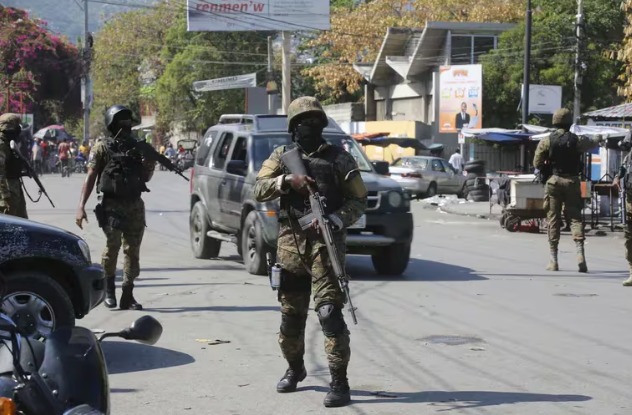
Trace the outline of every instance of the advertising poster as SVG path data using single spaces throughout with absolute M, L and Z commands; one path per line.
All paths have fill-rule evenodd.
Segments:
M 329 0 L 187 0 L 187 31 L 271 31 L 330 30 L 330 7 Z
M 197 92 L 205 92 L 228 89 L 235 89 L 255 87 L 257 86 L 256 77 L 256 73 L 249 74 L 219 78 L 211 80 L 199 81 L 193 82 L 193 89 Z
M 439 89 L 439 133 L 456 133 L 465 128 L 482 128 L 482 64 L 474 65 L 440 66 Z

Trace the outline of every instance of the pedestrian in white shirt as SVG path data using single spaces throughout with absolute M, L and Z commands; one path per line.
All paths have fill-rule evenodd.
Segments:
M 460 153 L 460 149 L 456 149 L 455 153 L 451 155 L 450 159 L 449 160 L 449 164 L 460 174 L 463 170 L 464 165 L 464 161 L 463 157 Z

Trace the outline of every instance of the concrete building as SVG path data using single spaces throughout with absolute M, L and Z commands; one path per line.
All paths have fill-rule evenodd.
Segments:
M 499 34 L 514 27 L 514 24 L 454 22 L 427 22 L 424 29 L 398 28 L 389 28 L 383 42 L 376 61 L 372 63 L 358 63 L 353 66 L 365 79 L 365 113 L 366 121 L 399 120 L 415 121 L 423 125 L 419 130 L 423 136 L 417 139 L 429 139 L 433 142 L 445 144 L 449 152 L 457 147 L 457 133 L 439 133 L 437 116 L 439 109 L 438 91 L 439 87 L 438 77 L 440 65 L 476 64 L 481 55 L 497 47 Z

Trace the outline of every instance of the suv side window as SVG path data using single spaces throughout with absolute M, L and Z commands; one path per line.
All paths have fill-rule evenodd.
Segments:
M 238 137 L 237 141 L 235 144 L 230 160 L 241 160 L 245 162 L 247 161 L 247 138 L 242 136 L 243 137 Z
M 223 169 L 230 149 L 233 138 L 233 133 L 225 133 L 220 139 L 215 149 L 211 168 L 219 169 Z
M 199 165 L 208 166 L 208 161 L 210 150 L 212 146 L 213 142 L 217 136 L 218 132 L 216 131 L 208 131 L 206 135 L 203 137 L 202 142 L 196 153 L 196 164 Z

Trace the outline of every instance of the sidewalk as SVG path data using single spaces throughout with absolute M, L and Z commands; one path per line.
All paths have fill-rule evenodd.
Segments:
M 425 209 L 437 209 L 446 213 L 467 216 L 477 217 L 483 219 L 499 219 L 502 212 L 502 208 L 499 204 L 494 204 L 490 212 L 490 202 L 475 202 L 457 198 L 455 195 L 438 195 L 433 197 L 411 202 L 414 204 L 419 204 Z
M 417 205 L 424 209 L 438 210 L 445 213 L 491 220 L 499 220 L 502 214 L 502 207 L 495 202 L 490 210 L 490 202 L 476 202 L 459 199 L 454 195 L 438 195 L 433 197 L 411 202 L 413 206 Z M 588 222 L 585 229 L 587 235 L 592 235 L 603 236 L 607 234 L 619 235 L 622 238 L 623 225 L 619 223 L 615 225 L 615 230 L 611 232 L 609 218 L 599 218 L 598 228 L 593 229 Z M 587 222 L 590 221 L 590 212 L 588 209 L 585 213 Z

